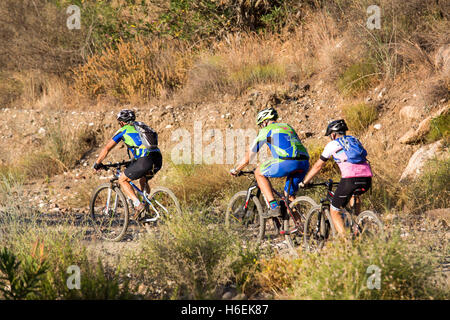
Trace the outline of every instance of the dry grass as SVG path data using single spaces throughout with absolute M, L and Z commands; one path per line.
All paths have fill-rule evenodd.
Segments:
M 74 87 L 77 92 L 93 97 L 100 95 L 112 96 L 124 101 L 129 101 L 137 97 L 145 101 L 152 97 L 165 96 L 183 85 L 189 60 L 189 53 L 180 42 L 166 42 L 158 39 L 146 40 L 137 37 L 136 41 L 130 42 L 121 41 L 116 48 L 108 47 L 102 53 L 93 56 L 83 65 L 74 70 L 75 80 Z
M 441 271 L 439 263 L 443 261 L 448 241 L 441 235 L 442 230 L 427 223 L 422 224 L 421 228 L 425 227 L 428 232 L 426 236 L 417 228 L 402 232 L 400 226 L 393 226 L 389 227 L 390 236 L 386 239 L 378 239 L 345 243 L 337 241 L 329 242 L 320 252 L 310 253 L 299 251 L 299 258 L 293 260 L 276 256 L 271 259 L 259 261 L 261 271 L 255 274 L 255 280 L 259 285 L 259 290 L 275 294 L 275 298 L 282 299 L 334 299 L 343 300 L 366 299 L 448 299 L 448 284 L 445 284 L 445 276 L 439 276 Z M 367 272 L 370 265 L 376 266 L 381 269 L 380 280 L 380 289 L 369 289 L 369 276 L 374 273 Z
M 344 106 L 343 109 L 344 117 L 346 121 L 350 131 L 355 132 L 353 133 L 359 134 L 363 132 L 368 126 L 376 120 L 378 116 L 378 112 L 376 107 L 362 103 L 354 104 Z
M 73 127 L 67 120 L 55 123 L 46 125 L 47 130 L 43 139 L 44 143 L 29 153 L 18 159 L 16 163 L 4 169 L 7 172 L 21 172 L 29 178 L 38 178 L 49 177 L 61 173 L 70 169 L 79 164 L 79 162 L 95 145 L 97 132 L 87 126 Z
M 222 165 L 208 165 L 180 164 L 176 165 L 171 163 L 165 173 L 161 172 L 164 176 L 160 181 L 162 185 L 166 185 L 175 193 L 178 198 L 189 206 L 198 207 L 208 206 L 214 203 L 219 205 L 222 200 L 229 199 L 231 193 L 237 191 L 243 180 L 233 178 L 228 172 L 226 168 Z

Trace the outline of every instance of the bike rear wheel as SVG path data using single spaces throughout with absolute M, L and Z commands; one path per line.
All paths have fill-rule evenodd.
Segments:
M 311 209 L 306 218 L 304 232 L 304 242 L 305 250 L 312 252 L 322 249 L 326 241 L 330 236 L 334 236 L 335 234 L 334 226 L 331 221 L 331 217 L 328 208 L 323 208 L 319 205 Z
M 259 199 L 255 196 L 250 197 L 247 205 L 246 206 L 247 195 L 247 191 L 240 191 L 232 197 L 227 207 L 225 217 L 225 226 L 230 230 L 238 232 L 241 234 L 245 234 L 249 236 L 249 238 L 256 238 L 260 243 L 264 235 L 265 227 L 261 214 L 262 214 L 262 207 Z
M 307 214 L 312 208 L 317 206 L 317 203 L 311 198 L 307 196 L 299 196 L 292 201 L 289 205 L 291 213 L 293 217 L 296 220 L 295 223 L 289 213 L 284 221 L 283 229 L 285 233 L 285 238 L 287 243 L 291 250 L 295 251 L 298 247 L 302 245 L 303 241 L 304 229 Z
M 149 218 L 156 218 L 159 214 L 159 218 L 155 221 L 153 221 L 157 223 L 151 223 L 143 222 L 143 224 L 148 233 L 152 233 L 153 231 L 151 227 L 152 226 L 163 223 L 172 217 L 179 216 L 182 214 L 181 207 L 177 198 L 173 192 L 169 189 L 164 187 L 156 187 L 151 189 L 150 196 L 149 194 L 148 199 L 151 203 L 148 209 Z
M 367 210 L 360 213 L 355 220 L 355 221 L 358 226 L 358 235 L 366 239 L 369 239 L 381 236 L 383 232 L 384 225 L 379 217 L 374 211 Z
M 129 218 L 128 204 L 124 195 L 118 186 L 107 184 L 102 184 L 94 192 L 90 202 L 90 214 L 92 225 L 96 233 L 101 239 L 111 241 L 120 241 L 124 236 L 127 230 Z

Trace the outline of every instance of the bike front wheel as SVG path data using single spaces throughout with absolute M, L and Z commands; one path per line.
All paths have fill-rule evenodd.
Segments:
M 323 208 L 319 205 L 311 209 L 307 215 L 305 223 L 304 232 L 304 246 L 307 251 L 314 252 L 322 249 L 326 241 L 330 236 L 335 234 L 334 227 L 332 223 L 328 208 Z
M 291 250 L 295 251 L 302 244 L 303 240 L 304 230 L 304 226 L 306 221 L 306 217 L 308 213 L 312 208 L 317 206 L 317 203 L 311 198 L 307 196 L 299 196 L 292 201 L 289 205 L 292 218 L 289 213 L 284 221 L 284 225 L 285 239 L 287 243 Z
M 120 241 L 124 236 L 128 227 L 129 215 L 128 205 L 124 195 L 118 186 L 107 184 L 102 184 L 94 192 L 90 202 L 90 218 L 95 232 L 101 239 L 111 241 Z
M 265 225 L 262 220 L 262 207 L 259 199 L 255 196 L 250 196 L 247 203 L 247 191 L 240 191 L 232 197 L 227 207 L 225 217 L 225 226 L 230 230 L 238 232 L 241 234 L 245 234 L 249 236 L 249 238 L 257 238 L 258 242 L 260 242 L 264 236 L 265 230 Z

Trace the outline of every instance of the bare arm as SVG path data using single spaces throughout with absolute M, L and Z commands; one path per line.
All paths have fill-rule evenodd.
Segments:
M 108 154 L 117 144 L 114 140 L 111 139 L 107 144 L 101 151 L 96 161 L 97 164 L 103 163 L 101 162 L 106 158 Z
M 318 159 L 316 162 L 307 174 L 304 179 L 303 182 L 305 184 L 309 183 L 316 174 L 320 172 L 320 171 L 323 167 L 325 165 L 325 161 Z
M 248 150 L 244 157 L 241 161 L 237 166 L 235 169 L 238 172 L 245 168 L 256 155 L 256 153 L 255 153 L 250 150 Z

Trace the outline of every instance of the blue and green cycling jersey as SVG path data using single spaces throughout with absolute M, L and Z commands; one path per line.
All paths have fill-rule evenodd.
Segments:
M 263 145 L 267 143 L 273 158 L 296 158 L 305 156 L 309 158 L 308 152 L 301 142 L 297 134 L 292 127 L 284 123 L 277 123 L 275 122 L 261 129 L 251 147 L 251 151 L 257 153 Z
M 146 156 L 151 152 L 155 151 L 159 151 L 159 149 L 155 149 L 149 150 L 143 145 L 141 140 L 139 134 L 133 125 L 127 124 L 118 130 L 115 134 L 112 139 L 118 144 L 121 140 L 124 142 L 128 149 L 133 155 L 134 159 L 140 158 Z

